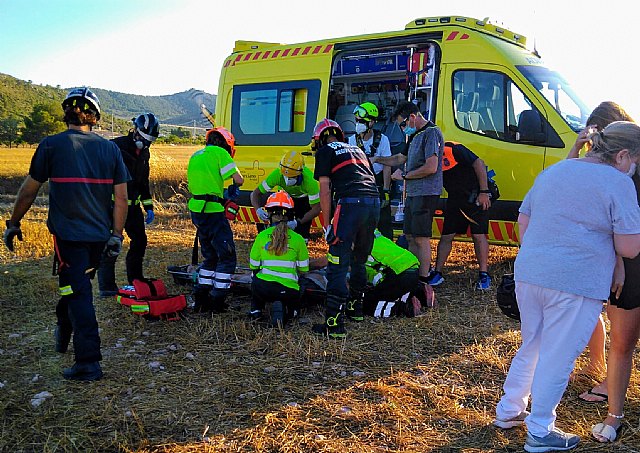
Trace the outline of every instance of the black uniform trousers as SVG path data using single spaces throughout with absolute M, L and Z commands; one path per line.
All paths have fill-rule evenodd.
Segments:
M 91 281 L 99 264 L 101 255 L 105 247 L 105 242 L 84 242 L 66 241 L 54 238 L 56 258 L 58 265 L 59 290 L 60 298 L 56 308 L 57 323 L 61 330 L 69 335 L 73 331 L 73 343 L 76 362 L 82 363 L 98 361 L 102 360 L 100 349 L 100 340 L 97 321 L 94 308 Z
M 127 280 L 131 285 L 135 279 L 144 279 L 143 268 L 143 262 L 147 245 L 147 237 L 145 229 L 145 215 L 139 204 L 133 205 L 129 206 L 124 229 L 130 241 L 129 248 L 126 257 L 126 266 Z M 100 290 L 117 290 L 117 286 L 115 276 L 115 265 L 118 257 L 109 257 L 103 256 L 98 274 Z

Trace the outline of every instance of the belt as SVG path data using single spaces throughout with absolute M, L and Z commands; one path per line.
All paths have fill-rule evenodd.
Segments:
M 338 202 L 340 204 L 361 204 L 372 205 L 379 204 L 379 197 L 377 196 L 375 197 L 344 197 L 339 199 Z
M 224 202 L 224 199 L 216 195 L 210 194 L 203 194 L 201 195 L 192 195 L 192 198 L 198 200 L 208 202 L 217 202 L 221 203 Z

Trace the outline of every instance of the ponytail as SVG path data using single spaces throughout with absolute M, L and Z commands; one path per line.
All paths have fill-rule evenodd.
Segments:
M 288 227 L 286 219 L 285 219 L 278 222 L 273 230 L 271 240 L 267 248 L 267 250 L 277 256 L 285 254 L 288 249 L 288 233 L 289 227 Z

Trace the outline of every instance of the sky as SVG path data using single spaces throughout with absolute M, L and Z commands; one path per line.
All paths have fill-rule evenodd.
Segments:
M 402 29 L 415 18 L 432 16 L 459 15 L 488 20 L 527 37 L 529 49 L 535 46 L 547 66 L 561 73 L 590 108 L 605 100 L 616 101 L 640 122 L 640 28 L 637 24 L 640 3 L 623 0 L 569 2 L 561 0 L 542 0 L 521 2 L 500 0 L 415 1 L 275 0 L 0 0 L 0 72 L 25 80 L 66 88 L 84 85 L 132 94 L 153 95 L 173 94 L 193 88 L 217 95 L 220 67 L 232 50 L 237 39 L 289 43 Z

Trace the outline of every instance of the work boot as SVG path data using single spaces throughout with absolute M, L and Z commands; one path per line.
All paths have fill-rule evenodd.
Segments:
M 419 299 L 415 295 L 411 295 L 403 304 L 403 311 L 405 315 L 410 318 L 417 317 L 422 315 L 422 305 Z
M 69 328 L 65 328 L 57 324 L 54 331 L 55 347 L 55 351 L 59 353 L 66 353 L 71 339 L 72 332 Z
M 435 293 L 432 286 L 421 281 L 418 284 L 418 293 L 417 295 L 420 300 L 423 307 L 428 308 L 437 308 L 437 301 Z
M 284 309 L 283 305 L 281 301 L 274 301 L 271 305 L 270 311 L 271 317 L 271 327 L 284 327 Z
M 199 287 L 194 290 L 193 295 L 194 304 L 193 307 L 193 313 L 206 313 L 212 311 L 212 302 L 210 294 L 209 296 L 209 291 L 207 287 Z
M 228 310 L 229 306 L 225 301 L 226 297 L 226 294 L 222 296 L 214 296 L 210 294 L 211 303 L 210 307 L 208 311 L 213 312 L 211 313 L 217 314 L 225 312 Z
M 331 339 L 340 339 L 346 337 L 346 331 L 344 325 L 344 314 L 338 313 L 333 316 L 328 316 L 323 324 L 314 324 L 312 328 L 312 332 L 326 336 Z
M 93 381 L 101 379 L 103 375 L 99 362 L 95 361 L 96 362 L 76 362 L 72 367 L 63 369 L 63 376 L 65 379 L 81 381 Z
M 360 322 L 364 321 L 363 310 L 363 301 L 361 297 L 352 298 L 346 302 L 346 315 L 351 321 Z

